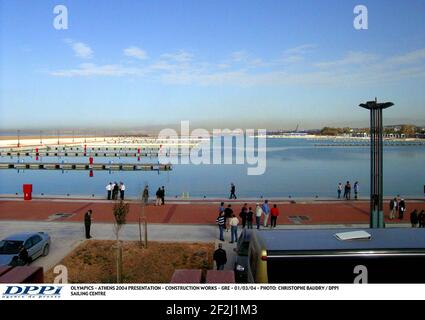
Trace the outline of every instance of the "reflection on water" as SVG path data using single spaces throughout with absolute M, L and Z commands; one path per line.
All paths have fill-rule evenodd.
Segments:
M 22 193 L 22 183 L 33 183 L 35 194 L 80 195 L 104 195 L 106 183 L 112 181 L 125 182 L 127 187 L 126 194 L 133 196 L 138 195 L 146 183 L 150 185 L 152 194 L 158 186 L 166 186 L 167 196 L 180 196 L 184 191 L 195 197 L 227 197 L 231 181 L 236 184 L 237 195 L 245 197 L 316 197 L 335 197 L 337 182 L 360 181 L 360 195 L 367 195 L 369 191 L 369 149 L 365 147 L 315 147 L 313 141 L 297 139 L 268 139 L 267 144 L 267 170 L 263 176 L 247 176 L 247 165 L 174 165 L 172 172 L 122 171 L 94 171 L 91 178 L 88 171 L 41 171 L 27 170 L 18 172 L 14 170 L 0 170 L 0 193 L 5 194 Z M 423 195 L 423 186 L 425 182 L 425 172 L 424 168 L 425 148 L 412 146 L 407 147 L 387 147 L 384 151 L 384 194 L 389 195 L 397 194 L 415 196 Z M 128 157 L 115 158 L 95 157 L 95 163 L 154 163 L 158 160 L 154 157 L 137 159 Z M 62 163 L 88 162 L 88 158 L 43 157 L 40 161 Z M 34 162 L 35 158 L 20 158 L 26 162 Z M 10 157 L 1 157 L 0 162 L 11 161 Z M 16 157 L 11 160 L 17 161 Z

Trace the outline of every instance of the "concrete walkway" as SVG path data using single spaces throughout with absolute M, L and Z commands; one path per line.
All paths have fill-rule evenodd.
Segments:
M 82 223 L 72 222 L 42 222 L 20 221 L 1 221 L 0 226 L 0 239 L 15 233 L 26 231 L 45 232 L 49 234 L 52 240 L 50 252 L 48 256 L 37 259 L 32 265 L 41 266 L 46 271 L 57 265 L 60 261 L 80 244 L 85 241 L 84 234 L 84 227 Z M 225 242 L 218 241 L 218 227 L 211 225 L 182 225 L 160 224 L 148 224 L 148 237 L 149 241 L 173 242 L 204 242 L 215 243 L 216 249 L 219 243 L 223 243 L 223 247 L 226 251 L 228 259 L 226 269 L 232 270 L 234 265 L 235 257 L 235 244 L 230 244 L 230 232 L 225 232 Z M 98 223 L 94 222 L 92 226 L 92 233 L 93 239 L 102 240 L 114 240 L 115 236 L 113 232 L 113 224 L 107 223 Z M 342 228 L 346 227 L 355 228 L 369 228 L 366 224 L 352 225 L 333 224 L 331 225 L 289 225 L 279 226 L 278 229 L 297 229 Z M 129 241 L 139 241 L 139 228 L 137 224 L 128 224 L 123 227 L 120 238 Z M 397 227 L 409 227 L 409 224 L 398 224 Z

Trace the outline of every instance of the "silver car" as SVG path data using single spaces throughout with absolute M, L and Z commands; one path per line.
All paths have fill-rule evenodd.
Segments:
M 41 232 L 26 232 L 24 233 L 18 233 L 10 236 L 0 241 L 0 265 L 10 265 L 14 260 L 19 259 L 19 254 L 23 245 L 24 249 L 25 248 L 28 253 L 28 262 L 30 263 L 36 259 L 41 256 L 47 256 L 49 252 L 50 248 L 50 237 L 48 234 Z

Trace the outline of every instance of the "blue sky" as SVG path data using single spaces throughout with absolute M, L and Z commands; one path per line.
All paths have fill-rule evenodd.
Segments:
M 375 98 L 395 102 L 396 106 L 384 113 L 387 124 L 408 123 L 425 124 L 425 0 L 364 1 L 310 0 L 267 1 L 231 0 L 140 1 L 132 0 L 12 1 L 0 0 L 0 129 L 91 128 L 143 128 L 176 125 L 182 120 L 190 120 L 194 125 L 207 127 L 276 128 L 317 128 L 327 125 L 366 126 L 369 114 L 356 106 L 360 103 Z M 69 30 L 56 30 L 53 26 L 53 9 L 58 3 L 68 7 Z M 354 8 L 358 4 L 366 5 L 369 12 L 369 29 L 360 31 L 353 28 Z

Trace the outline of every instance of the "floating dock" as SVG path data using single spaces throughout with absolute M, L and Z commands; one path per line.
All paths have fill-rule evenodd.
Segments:
M 167 165 L 163 164 L 106 164 L 68 163 L 41 163 L 37 162 L 35 163 L 0 163 L 0 169 L 32 170 L 79 170 L 112 171 L 172 171 L 172 166 L 168 164 Z
M 335 142 L 337 143 L 326 143 L 316 144 L 313 146 L 318 147 L 370 147 L 371 144 L 369 142 L 361 143 L 339 143 Z M 425 146 L 425 140 L 424 142 L 420 141 L 412 142 L 391 142 L 387 141 L 386 143 L 384 140 L 384 147 L 397 147 L 418 146 Z
M 20 152 L 15 151 L 13 152 L 0 152 L 0 156 L 5 157 L 91 157 L 134 157 L 158 157 L 159 153 L 151 153 L 117 152 L 72 152 L 74 151 L 66 152 L 49 151 L 37 152 L 30 152 L 26 151 Z M 164 153 L 164 155 L 169 156 L 180 156 L 185 154 L 181 153 Z

